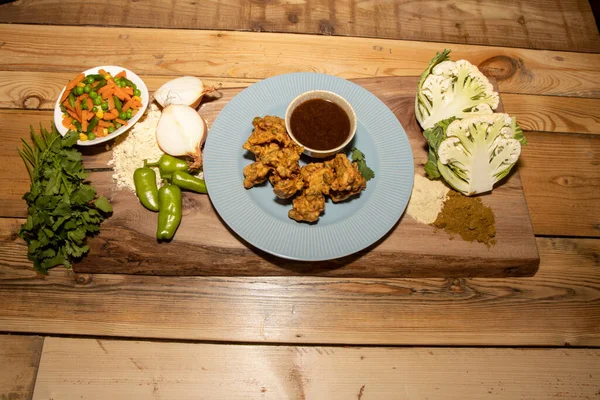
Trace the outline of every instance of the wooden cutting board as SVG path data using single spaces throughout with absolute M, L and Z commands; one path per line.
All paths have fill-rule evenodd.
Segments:
M 79 273 L 108 273 L 164 275 L 241 276 L 276 276 L 305 275 L 335 277 L 491 277 L 530 276 L 536 273 L 539 263 L 539 256 L 518 170 L 516 169 L 493 193 L 481 197 L 483 202 L 492 208 L 496 216 L 497 244 L 489 248 L 480 243 L 465 242 L 458 237 L 452 238 L 446 233 L 417 222 L 405 213 L 396 226 L 381 240 L 363 251 L 343 258 L 324 262 L 304 262 L 290 261 L 273 256 L 251 246 L 229 229 L 219 217 L 212 206 L 208 196 L 188 193 L 184 195 L 184 219 L 171 243 L 158 243 L 155 238 L 157 215 L 143 208 L 133 193 L 116 189 L 109 171 L 93 172 L 90 178 L 99 192 L 111 198 L 115 213 L 102 226 L 101 233 L 90 241 L 91 252 L 83 261 L 74 265 L 74 270 Z M 415 172 L 422 174 L 427 155 L 426 144 L 414 116 L 414 100 L 417 82 L 417 77 L 360 78 L 354 81 L 379 97 L 395 114 L 405 128 L 414 154 Z M 223 89 L 217 98 L 207 99 L 200 109 L 200 113 L 211 124 L 225 104 L 242 89 Z M 105 150 L 87 157 L 88 161 L 108 160 L 111 156 Z

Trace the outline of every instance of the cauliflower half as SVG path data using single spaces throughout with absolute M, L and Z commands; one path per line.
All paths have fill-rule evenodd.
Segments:
M 499 103 L 499 97 L 486 77 L 472 64 L 466 60 L 450 61 L 448 56 L 451 50 L 445 50 L 441 53 L 437 53 L 421 76 L 415 101 L 415 115 L 423 130 L 433 127 L 438 122 L 452 117 L 459 118 L 475 115 L 483 115 L 492 114 Z
M 506 114 L 497 113 L 481 116 L 475 116 L 453 121 L 437 131 L 438 136 L 443 131 L 443 135 L 437 137 L 437 161 L 435 166 L 439 172 L 437 176 L 442 176 L 453 188 L 467 196 L 488 192 L 493 189 L 494 184 L 506 176 L 517 161 L 521 151 L 521 145 L 527 143 L 523 134 L 515 119 Z M 432 168 L 431 152 L 427 167 Z

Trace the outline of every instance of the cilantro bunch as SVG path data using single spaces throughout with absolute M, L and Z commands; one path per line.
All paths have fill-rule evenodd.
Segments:
M 84 170 L 82 163 L 82 154 L 73 146 L 77 143 L 78 135 L 71 130 L 63 138 L 52 124 L 51 132 L 41 127 L 41 132 L 37 135 L 31 127 L 32 146 L 23 139 L 23 148 L 19 150 L 19 154 L 24 161 L 31 180 L 30 190 L 22 197 L 28 204 L 28 219 L 21 227 L 18 234 L 28 244 L 28 257 L 34 264 L 35 269 L 45 274 L 49 269 L 62 264 L 69 269 L 73 260 L 80 258 L 89 251 L 85 238 L 99 231 L 100 223 L 113 211 L 109 201 L 104 197 L 96 197 L 96 190 L 84 180 L 89 176 Z

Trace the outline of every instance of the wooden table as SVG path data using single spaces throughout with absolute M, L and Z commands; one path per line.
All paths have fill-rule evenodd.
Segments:
M 523 1 L 326 2 L 232 1 L 191 2 L 159 0 L 123 2 L 33 1 L 20 0 L 0 6 L 0 125 L 2 136 L 0 178 L 0 399 L 131 399 L 135 398 L 356 399 L 600 399 L 600 96 L 600 36 L 587 0 Z M 77 72 L 98 64 L 120 64 L 140 73 L 153 89 L 172 76 L 192 74 L 224 87 L 243 87 L 266 77 L 293 71 L 316 71 L 347 78 L 420 75 L 435 51 L 450 47 L 455 58 L 467 58 L 497 80 L 505 111 L 517 117 L 529 140 L 519 167 L 541 259 L 538 273 L 532 278 L 462 278 L 394 279 L 290 277 L 159 277 L 106 274 L 78 275 L 58 267 L 43 278 L 32 271 L 24 243 L 14 234 L 23 220 L 26 205 L 20 198 L 28 187 L 27 174 L 15 150 L 31 125 L 50 122 L 52 106 L 63 82 Z

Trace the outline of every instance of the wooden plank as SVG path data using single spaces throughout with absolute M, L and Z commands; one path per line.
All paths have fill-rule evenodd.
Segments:
M 600 205 L 595 194 L 599 171 L 596 160 L 600 150 L 600 137 L 595 135 L 546 134 L 533 132 L 526 132 L 531 144 L 524 148 L 519 167 L 530 214 L 532 215 L 535 235 L 556 234 L 575 236 L 600 236 L 599 221 L 593 216 L 600 215 Z M 2 215 L 16 217 L 25 215 L 25 204 L 21 199 L 29 184 L 27 173 L 15 150 L 20 144 L 20 138 L 27 134 L 29 124 L 36 126 L 41 122 L 47 125 L 51 117 L 50 112 L 44 111 L 0 110 L 0 129 L 4 134 L 4 146 L 0 147 L 0 155 L 5 162 L 0 165 L 0 200 L 2 204 L 0 208 Z M 102 151 L 103 147 L 98 150 L 86 148 L 86 167 L 91 168 L 105 168 L 110 157 L 109 153 Z M 410 83 L 402 83 L 408 78 L 386 78 L 398 83 L 389 84 L 390 92 L 381 94 L 381 98 L 414 93 L 415 87 Z M 211 123 L 217 115 L 219 102 L 209 102 L 202 106 L 201 112 Z M 226 89 L 221 91 L 223 102 L 231 98 L 235 91 Z M 355 81 L 367 86 L 371 79 Z M 400 108 L 413 106 L 398 103 L 395 107 Z M 414 127 L 415 122 L 411 119 L 410 124 Z M 574 153 L 578 157 L 570 157 Z
M 526 132 L 528 145 L 523 147 L 519 167 L 530 213 L 535 231 L 548 235 L 570 236 L 576 231 L 578 235 L 600 237 L 600 136 Z
M 114 214 L 104 225 L 101 233 L 89 243 L 94 253 L 73 268 L 80 273 L 110 273 L 170 275 L 235 276 L 258 276 L 305 275 L 351 277 L 486 277 L 529 276 L 535 273 L 540 261 L 518 171 L 514 173 L 504 183 L 481 200 L 495 212 L 496 245 L 490 247 L 477 243 L 455 240 L 451 236 L 438 233 L 433 227 L 419 223 L 407 215 L 379 242 L 358 253 L 332 261 L 306 263 L 283 260 L 253 248 L 232 232 L 220 219 L 207 196 L 187 193 L 184 198 L 184 218 L 173 241 L 169 243 L 157 243 L 155 238 L 157 215 L 144 209 L 134 194 L 128 191 L 118 191 L 112 179 L 112 172 L 96 172 L 89 177 L 100 193 L 110 198 L 113 204 Z M 411 146 L 416 171 L 421 174 L 427 158 L 426 143 L 415 120 L 413 107 L 417 78 L 381 78 L 362 80 L 360 84 L 376 95 L 393 111 L 405 128 Z M 229 99 L 238 93 L 238 89 L 222 90 L 223 96 L 219 99 L 205 104 L 201 112 L 211 122 Z
M 536 277 L 524 279 L 369 279 L 297 277 L 216 278 L 196 277 L 164 277 L 117 275 L 80 275 L 58 268 L 42 279 L 35 273 L 26 257 L 25 244 L 13 234 L 18 223 L 4 217 L 0 222 L 2 236 L 0 243 L 0 325 L 5 331 L 107 336 L 254 342 L 419 345 L 550 346 L 600 346 L 600 332 L 597 328 L 600 317 L 600 277 L 598 273 L 600 240 L 537 238 L 542 262 Z
M 253 346 L 77 339 L 49 337 L 46 342 L 33 399 L 113 399 L 152 398 L 197 399 L 199 393 L 211 399 L 314 399 L 350 398 L 367 399 L 432 399 L 478 400 L 489 397 L 511 400 L 518 398 L 539 399 L 555 398 L 568 400 L 595 398 L 600 388 L 600 350 L 559 349 L 375 348 L 270 346 Z
M 418 2 L 395 0 L 372 2 L 345 1 L 329 2 L 322 0 L 286 2 L 282 1 L 257 2 L 233 1 L 208 1 L 187 3 L 156 0 L 123 3 L 106 0 L 96 2 L 93 10 L 81 11 L 80 3 L 75 0 L 44 0 L 31 3 L 17 2 L 0 6 L 0 22 L 79 25 L 102 25 L 142 27 L 265 31 L 272 32 L 307 33 L 329 35 L 382 37 L 393 39 L 415 40 L 559 50 L 599 52 L 600 48 L 598 33 L 589 3 L 585 0 L 550 0 L 531 2 L 512 0 L 497 2 L 492 0 L 432 1 Z
M 0 371 L 0 399 L 5 400 L 27 400 L 32 398 L 33 391 L 44 341 L 43 337 L 35 336 L 0 335 Z
M 523 130 L 600 134 L 600 99 L 548 96 L 540 96 L 516 94 L 502 94 L 502 101 L 506 112 L 517 117 Z M 62 83 L 67 82 L 73 75 L 66 73 L 42 72 L 0 71 L 0 108 L 17 109 L 50 110 L 54 108 L 56 99 L 63 87 Z M 225 78 L 215 80 L 211 78 L 201 77 L 207 85 L 222 88 L 237 88 L 246 87 L 254 83 L 257 79 L 247 79 Z M 167 76 L 143 75 L 143 78 L 151 93 L 173 76 Z M 13 128 L 12 120 L 0 122 L 0 127 Z
M 448 46 L 441 43 L 432 43 L 364 38 L 322 37 L 303 35 L 237 32 L 87 27 L 42 26 L 5 24 L 0 26 L 0 36 L 4 44 L 0 48 L 0 70 L 23 71 L 55 71 L 75 73 L 97 65 L 115 64 L 124 66 L 142 75 L 200 75 L 218 78 L 262 78 L 287 72 L 302 71 L 320 72 L 348 78 L 391 76 L 419 76 L 436 52 Z M 497 79 L 500 90 L 504 93 L 541 94 L 600 98 L 600 54 L 590 54 L 461 45 L 452 45 L 454 59 L 466 58 L 477 65 L 487 74 Z M 68 43 L 74 36 L 87 45 L 87 53 L 95 56 L 65 57 L 63 43 Z
M 551 96 L 540 96 L 509 94 L 502 94 L 501 98 L 506 112 L 516 117 L 523 130 L 534 131 L 580 133 L 600 134 L 600 99 L 570 98 Z

